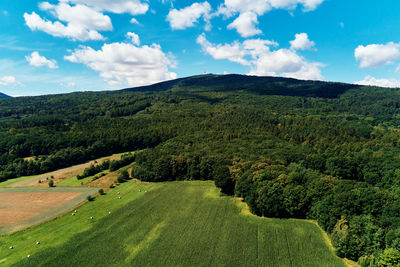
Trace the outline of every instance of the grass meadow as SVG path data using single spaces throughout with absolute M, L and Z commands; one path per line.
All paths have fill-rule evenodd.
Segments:
M 229 197 L 221 197 L 212 182 L 175 182 L 159 184 L 136 183 L 131 181 L 121 185 L 95 200 L 79 208 L 76 216 L 67 215 L 45 224 L 8 236 L 0 237 L 0 264 L 20 266 L 159 266 L 345 266 L 344 262 L 336 256 L 327 243 L 322 232 L 315 224 L 305 221 L 261 218 L 251 215 L 244 204 L 240 200 Z M 41 242 L 40 246 L 35 245 L 36 240 Z M 13 250 L 7 249 L 11 245 L 15 245 Z M 93 221 L 88 216 L 94 216 Z

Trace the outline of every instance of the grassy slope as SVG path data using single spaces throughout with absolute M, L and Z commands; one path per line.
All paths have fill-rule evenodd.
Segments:
M 29 176 L 21 177 L 13 179 L 10 179 L 4 182 L 1 182 L 0 184 L 0 188 L 5 188 L 10 186 L 16 183 L 28 180 L 33 178 L 37 176 L 37 175 L 33 176 Z
M 334 255 L 326 243 L 321 232 L 317 226 L 306 221 L 259 218 L 249 214 L 239 200 L 228 197 L 218 197 L 218 192 L 211 182 L 174 182 L 160 185 L 155 189 L 138 198 L 137 186 L 145 186 L 129 182 L 112 191 L 107 195 L 79 209 L 79 216 L 66 216 L 50 223 L 0 240 L 0 259 L 8 254 L 6 264 L 25 258 L 16 265 L 43 266 L 108 266 L 112 265 L 151 266 L 304 266 L 344 266 L 343 261 Z M 97 216 L 103 215 L 111 209 L 110 205 L 122 208 L 101 219 Z M 12 239 L 15 244 L 15 251 L 4 251 L 4 247 L 9 245 Z M 43 241 L 40 253 L 33 243 L 39 238 Z M 87 219 L 92 212 L 97 220 L 93 222 Z M 120 191 L 123 196 L 121 200 L 116 199 L 116 191 Z M 43 250 L 50 241 L 54 247 Z M 39 252 L 28 259 L 24 257 L 35 252 Z M 79 228 L 81 233 L 71 237 Z
M 64 243 L 75 235 L 91 229 L 98 221 L 107 216 L 109 211 L 114 212 L 138 197 L 144 194 L 144 190 L 148 190 L 155 186 L 142 183 L 126 183 L 91 202 L 87 203 L 78 209 L 78 214 L 75 216 L 71 216 L 70 213 L 44 224 L 19 232 L 13 234 L 0 237 L 0 266 L 8 266 L 30 255 L 43 251 L 52 246 L 60 245 Z M 34 245 L 37 240 L 42 243 L 38 246 Z M 118 199 L 116 193 L 120 192 L 121 199 Z M 14 246 L 13 250 L 8 249 L 10 245 Z M 94 220 L 89 220 L 90 216 L 94 216 Z M 137 192 L 140 188 L 142 192 Z
M 76 176 L 66 179 L 57 183 L 56 186 L 65 186 L 70 187 L 68 186 L 75 187 L 80 187 L 80 186 L 85 184 L 91 182 L 94 177 L 97 176 L 102 173 L 107 174 L 109 173 L 109 170 L 105 170 L 95 175 L 89 177 L 83 178 L 85 179 L 78 180 Z

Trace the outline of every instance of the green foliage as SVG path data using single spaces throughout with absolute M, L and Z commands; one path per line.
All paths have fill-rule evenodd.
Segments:
M 54 182 L 53 180 L 49 180 L 48 184 L 50 188 L 51 187 L 55 187 Z
M 118 177 L 117 180 L 118 183 L 122 183 L 127 181 L 130 177 L 128 172 L 127 170 L 123 170 Z
M 0 107 L 0 182 L 11 178 L 47 172 L 114 153 L 141 150 L 141 152 L 109 163 L 110 170 L 114 171 L 135 162 L 131 175 L 144 181 L 213 180 L 226 193 L 243 197 L 253 213 L 266 216 L 316 219 L 323 229 L 332 234 L 343 215 L 348 221 L 348 235 L 338 239 L 337 245 L 341 255 L 348 255 L 353 261 L 362 256 L 377 255 L 389 247 L 399 249 L 397 230 L 400 226 L 400 122 L 399 118 L 400 90 L 269 77 L 251 77 L 236 75 L 207 75 L 186 78 L 150 86 L 121 91 L 72 94 L 8 99 L 2 99 Z M 97 166 L 92 166 L 86 174 L 95 174 Z
M 230 195 L 233 195 L 234 191 L 235 184 L 231 177 L 228 167 L 221 165 L 219 165 L 214 168 L 213 174 L 215 185 L 220 188 L 222 193 Z
M 120 160 L 114 160 L 109 163 L 109 167 L 110 171 L 115 171 L 135 161 L 135 155 L 130 153 L 123 155 Z
M 94 175 L 99 173 L 110 168 L 110 161 L 106 160 L 101 164 L 94 166 L 96 165 L 92 165 L 84 170 L 83 174 L 79 175 L 77 175 L 77 179 L 79 180 L 83 179 L 87 177 L 94 176 Z
M 378 265 L 384 267 L 392 267 L 399 266 L 400 264 L 400 253 L 399 251 L 392 248 L 388 248 L 390 249 L 385 249 L 384 251 L 379 257 L 378 261 Z
M 100 188 L 98 192 L 100 195 L 104 195 L 105 193 L 103 188 Z

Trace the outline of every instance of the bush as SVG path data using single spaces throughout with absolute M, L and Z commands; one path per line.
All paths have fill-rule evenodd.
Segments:
M 93 197 L 89 195 L 89 197 L 88 195 L 86 199 L 89 201 L 93 201 L 94 199 L 94 197 Z
M 48 184 L 50 188 L 51 187 L 55 187 L 54 182 L 53 180 L 50 180 Z
M 105 194 L 103 189 L 101 189 L 103 188 L 99 189 L 98 193 L 101 195 L 104 195 Z
M 130 179 L 129 174 L 127 170 L 124 170 L 119 176 L 117 179 L 117 180 L 118 183 L 122 183 L 129 179 L 129 177 Z
M 230 174 L 228 167 L 224 166 L 219 166 L 217 167 L 216 167 L 213 173 L 215 184 L 217 187 L 221 188 L 221 192 L 225 194 L 232 195 L 233 195 L 234 191 L 235 185 L 234 181 L 231 179 Z

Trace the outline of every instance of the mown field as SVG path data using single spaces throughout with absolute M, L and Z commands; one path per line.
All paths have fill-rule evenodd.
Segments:
M 136 266 L 345 266 L 342 260 L 334 255 L 325 240 L 323 234 L 315 224 L 306 221 L 259 218 L 249 214 L 245 205 L 238 200 L 230 197 L 221 197 L 212 182 L 174 182 L 162 184 L 152 184 L 138 183 L 130 181 L 121 185 L 95 200 L 79 208 L 76 216 L 67 215 L 50 222 L 28 230 L 0 238 L 0 264 L 22 266 L 121 266 L 125 265 Z M 13 250 L 7 249 L 11 245 L 15 245 Z M 35 241 L 40 241 L 41 245 L 35 245 Z
M 96 194 L 99 189 L 93 188 L 63 188 L 59 187 L 55 188 L 46 188 L 31 187 L 27 188 L 0 188 L 0 235 L 17 231 L 46 221 L 75 207 L 81 203 L 85 202 L 87 197 Z

